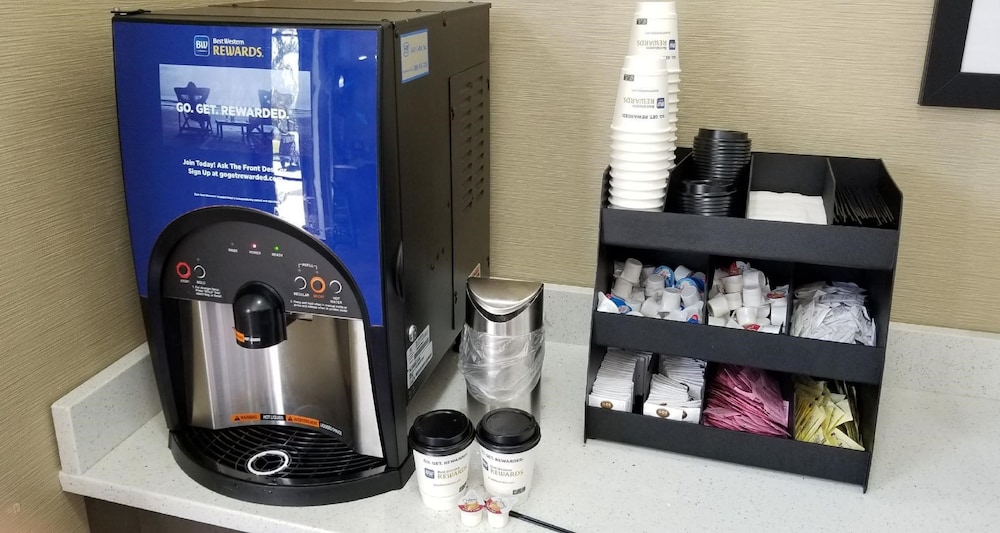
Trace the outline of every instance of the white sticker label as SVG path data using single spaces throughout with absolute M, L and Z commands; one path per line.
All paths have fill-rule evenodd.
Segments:
M 407 388 L 411 388 L 420 374 L 428 364 L 433 355 L 433 345 L 430 336 L 430 329 L 428 325 L 407 350 Z
M 406 83 L 429 74 L 429 54 L 428 31 L 425 29 L 401 35 L 400 40 L 401 72 L 402 83 Z

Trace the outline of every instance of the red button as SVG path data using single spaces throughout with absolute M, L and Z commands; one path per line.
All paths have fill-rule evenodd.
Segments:
M 184 262 L 179 262 L 176 266 L 176 272 L 181 279 L 188 279 L 191 275 L 192 271 L 188 263 Z

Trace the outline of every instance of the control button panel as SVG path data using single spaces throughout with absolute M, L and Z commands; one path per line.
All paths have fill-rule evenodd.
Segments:
M 310 244 L 309 240 L 299 238 L 300 229 L 291 227 L 285 230 L 244 222 L 219 222 L 194 231 L 178 244 L 168 258 L 168 265 L 172 265 L 174 271 L 161 280 L 163 297 L 231 303 L 237 290 L 246 283 L 254 281 L 265 283 L 274 288 L 282 298 L 286 312 L 297 312 L 349 318 L 361 318 L 360 295 L 351 290 L 339 263 L 332 261 Z

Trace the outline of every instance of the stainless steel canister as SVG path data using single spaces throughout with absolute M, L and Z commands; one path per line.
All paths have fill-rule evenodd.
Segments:
M 543 306 L 544 285 L 537 282 L 484 278 L 469 278 L 467 285 L 466 327 L 463 335 L 460 357 L 460 367 L 467 381 L 469 394 L 478 401 L 492 406 L 511 405 L 529 395 L 539 382 L 544 352 Z

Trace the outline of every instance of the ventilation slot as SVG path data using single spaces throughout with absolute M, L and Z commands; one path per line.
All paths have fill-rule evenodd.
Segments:
M 454 86 L 453 90 L 457 88 L 457 94 L 452 93 L 454 117 L 452 126 L 455 161 L 453 180 L 460 185 L 460 204 L 463 212 L 472 208 L 477 200 L 486 194 L 488 172 L 486 156 L 487 134 L 486 127 L 486 115 L 487 81 L 485 76 L 481 74 Z

